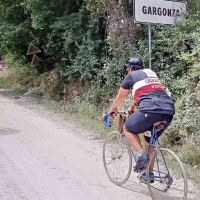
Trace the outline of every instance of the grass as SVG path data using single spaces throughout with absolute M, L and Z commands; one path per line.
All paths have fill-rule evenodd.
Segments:
M 171 150 L 175 152 L 179 157 L 180 159 L 183 163 L 185 167 L 188 177 L 193 180 L 197 183 L 200 183 L 200 167 L 199 163 L 200 155 L 199 156 L 200 152 L 199 147 L 195 148 L 194 147 L 194 146 L 187 144 L 188 145 L 183 145 L 177 148 L 178 147 L 171 147 Z
M 1 85 L 5 88 L 7 88 L 19 93 L 19 94 L 23 94 L 28 91 L 29 85 L 29 84 L 34 78 L 35 77 L 29 74 L 31 73 L 27 70 L 28 71 L 24 72 L 23 69 L 19 70 L 15 68 L 11 69 L 5 69 L 1 72 L 0 73 L 0 85 Z
M 12 90 L 20 94 L 23 94 L 28 91 L 28 86 L 21 86 L 19 85 L 17 86 L 18 85 L 14 86 L 13 85 Z

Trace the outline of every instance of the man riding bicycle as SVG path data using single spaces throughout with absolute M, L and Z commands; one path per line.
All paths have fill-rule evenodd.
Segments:
M 135 58 L 130 58 L 126 66 L 128 73 L 124 79 L 109 111 L 108 114 L 112 116 L 117 114 L 117 108 L 129 92 L 131 88 L 134 101 L 131 105 L 128 110 L 133 113 L 127 119 L 124 125 L 124 133 L 127 140 L 130 145 L 135 152 L 136 164 L 133 171 L 139 171 L 144 169 L 146 165 L 149 161 L 149 158 L 146 152 L 147 152 L 150 140 L 150 136 L 144 136 L 144 151 L 142 148 L 138 134 L 143 133 L 147 131 L 152 128 L 154 123 L 162 121 L 165 121 L 164 127 L 165 128 L 157 132 L 158 138 L 168 126 L 171 122 L 175 113 L 174 102 L 172 98 L 167 94 L 162 85 L 155 72 L 149 69 L 145 69 L 142 61 L 140 58 L 134 57 Z M 138 111 L 133 112 L 136 104 L 138 107 Z

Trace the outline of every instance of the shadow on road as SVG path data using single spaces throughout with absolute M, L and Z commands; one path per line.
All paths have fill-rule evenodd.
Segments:
M 150 197 L 150 193 L 149 195 L 148 190 L 146 186 L 143 186 L 143 185 L 130 180 L 128 180 L 125 184 L 120 186 L 121 187 L 128 190 L 133 191 L 138 193 L 143 194 Z
M 18 93 L 13 91 L 0 88 L 0 94 L 4 96 L 14 98 L 18 98 L 19 96 L 19 94 Z
M 128 180 L 124 185 L 120 186 L 121 187 L 125 189 L 140 193 L 144 194 L 145 195 L 150 197 L 151 199 L 148 189 L 147 185 L 138 183 Z M 183 200 L 183 197 L 180 197 L 176 195 L 176 191 L 173 195 L 168 196 L 170 195 L 166 193 L 160 191 L 154 190 L 154 195 L 156 196 L 156 200 L 158 198 L 160 200 Z M 194 197 L 191 197 L 191 193 L 190 195 L 189 193 L 188 196 L 187 200 L 197 200 L 195 199 L 198 197 L 193 194 L 192 196 L 196 196 Z
M 8 135 L 17 134 L 22 131 L 16 129 L 6 128 L 0 127 L 0 137 L 2 135 L 3 136 Z

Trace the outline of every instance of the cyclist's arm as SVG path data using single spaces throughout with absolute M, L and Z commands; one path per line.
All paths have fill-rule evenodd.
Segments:
M 123 100 L 128 94 L 129 93 L 129 89 L 125 89 L 121 87 L 120 88 L 117 95 L 114 100 L 112 105 L 108 113 L 109 114 L 113 112 L 116 114 L 117 114 L 117 108 Z
M 117 95 L 114 100 L 112 105 L 108 113 L 109 114 L 113 112 L 116 114 L 117 112 L 117 108 L 119 105 L 127 95 L 128 94 L 130 89 L 134 83 L 133 84 L 133 79 L 130 73 L 129 74 L 128 73 L 122 83 Z

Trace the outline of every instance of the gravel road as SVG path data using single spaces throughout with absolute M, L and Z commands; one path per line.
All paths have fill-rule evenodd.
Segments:
M 111 183 L 108 179 L 103 168 L 102 157 L 102 141 L 94 139 L 87 131 L 83 130 L 75 124 L 65 121 L 59 116 L 44 109 L 41 105 L 26 97 L 19 97 L 12 92 L 0 89 L 0 182 L 0 200 L 151 200 L 147 188 L 139 184 L 133 172 L 127 184 L 123 187 L 119 187 Z M 197 195 L 190 195 L 190 199 L 198 200 Z M 164 194 L 160 199 L 165 200 Z

